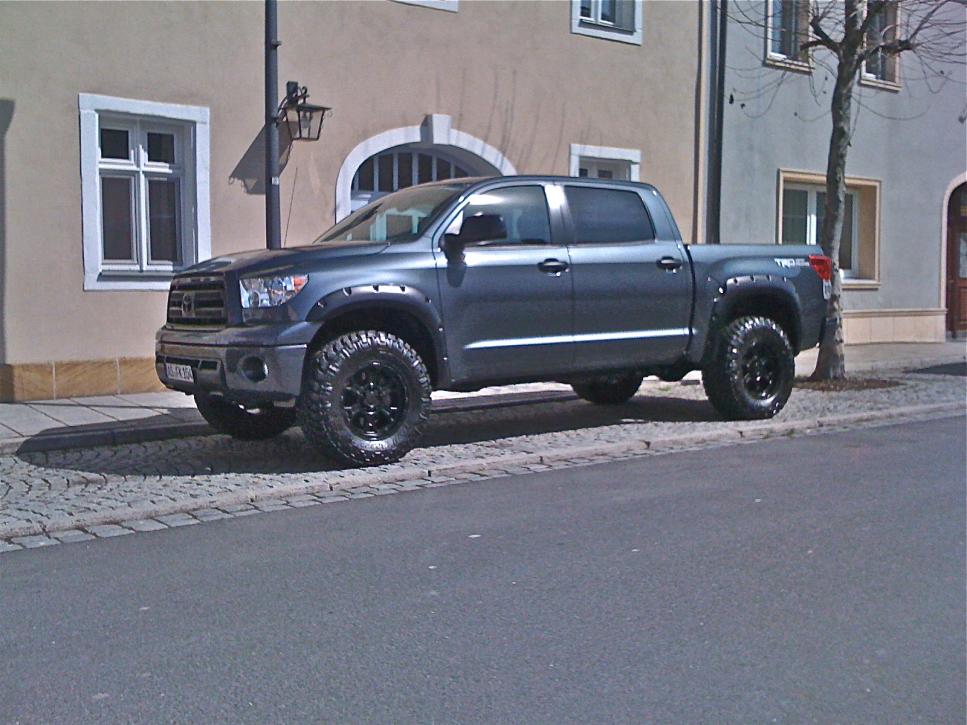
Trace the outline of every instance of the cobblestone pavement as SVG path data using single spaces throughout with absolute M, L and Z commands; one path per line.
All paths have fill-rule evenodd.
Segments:
M 785 410 L 774 421 L 736 424 L 718 421 L 699 384 L 646 383 L 634 399 L 623 406 L 600 407 L 576 400 L 435 415 L 423 445 L 398 464 L 365 469 L 339 469 L 305 444 L 297 428 L 272 442 L 238 442 L 221 435 L 107 447 L 31 453 L 0 457 L 0 551 L 159 529 L 289 507 L 339 501 L 563 465 L 575 465 L 622 455 L 641 455 L 670 449 L 659 442 L 678 439 L 678 447 L 739 441 L 738 431 L 754 438 L 817 426 L 816 420 L 917 406 L 942 405 L 964 410 L 965 378 L 948 375 L 907 375 L 894 376 L 899 386 L 838 392 L 822 392 L 797 388 Z

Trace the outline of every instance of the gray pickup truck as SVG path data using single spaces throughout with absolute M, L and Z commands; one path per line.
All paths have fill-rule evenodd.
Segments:
M 359 209 L 307 246 L 233 254 L 205 261 L 177 275 L 171 283 L 166 323 L 156 336 L 156 372 L 167 387 L 193 395 L 201 413 L 215 429 L 242 439 L 270 438 L 299 423 L 307 440 L 341 463 L 368 466 L 398 460 L 417 444 L 430 414 L 432 390 L 470 391 L 490 385 L 540 381 L 568 382 L 581 398 L 597 404 L 621 404 L 633 396 L 646 375 L 677 381 L 691 370 L 701 370 L 706 394 L 719 413 L 727 419 L 769 418 L 785 406 L 794 382 L 794 355 L 821 340 L 832 264 L 816 246 L 684 245 L 670 210 L 656 188 L 646 184 L 561 177 L 525 176 L 461 179 L 410 187 L 387 195 Z

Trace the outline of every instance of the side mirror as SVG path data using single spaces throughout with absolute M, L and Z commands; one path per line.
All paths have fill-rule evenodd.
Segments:
M 461 262 L 463 259 L 464 245 L 459 234 L 444 234 L 442 247 L 447 260 L 451 262 Z

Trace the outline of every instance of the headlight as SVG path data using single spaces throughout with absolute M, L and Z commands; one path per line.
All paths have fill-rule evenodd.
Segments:
M 288 276 L 277 276 L 249 278 L 239 280 L 242 309 L 253 309 L 279 306 L 287 302 L 300 292 L 308 280 L 308 275 L 292 275 Z

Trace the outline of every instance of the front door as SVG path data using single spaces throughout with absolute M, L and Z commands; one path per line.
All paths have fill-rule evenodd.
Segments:
M 655 228 L 640 195 L 633 189 L 566 184 L 564 188 L 573 240 L 570 246 L 575 302 L 575 346 L 576 366 L 581 370 L 609 369 L 633 364 L 646 365 L 670 364 L 680 359 L 688 343 L 691 308 L 691 280 L 684 250 L 679 241 L 656 239 Z
M 572 327 L 572 290 L 567 247 L 554 239 L 544 186 L 536 184 L 503 186 L 474 194 L 445 230 L 448 255 L 438 254 L 437 266 L 443 300 L 444 321 L 451 376 L 456 383 L 543 377 L 568 370 L 573 362 Z
M 947 227 L 948 231 L 947 246 L 947 329 L 956 335 L 967 332 L 967 184 L 962 184 L 951 195 L 948 205 Z

